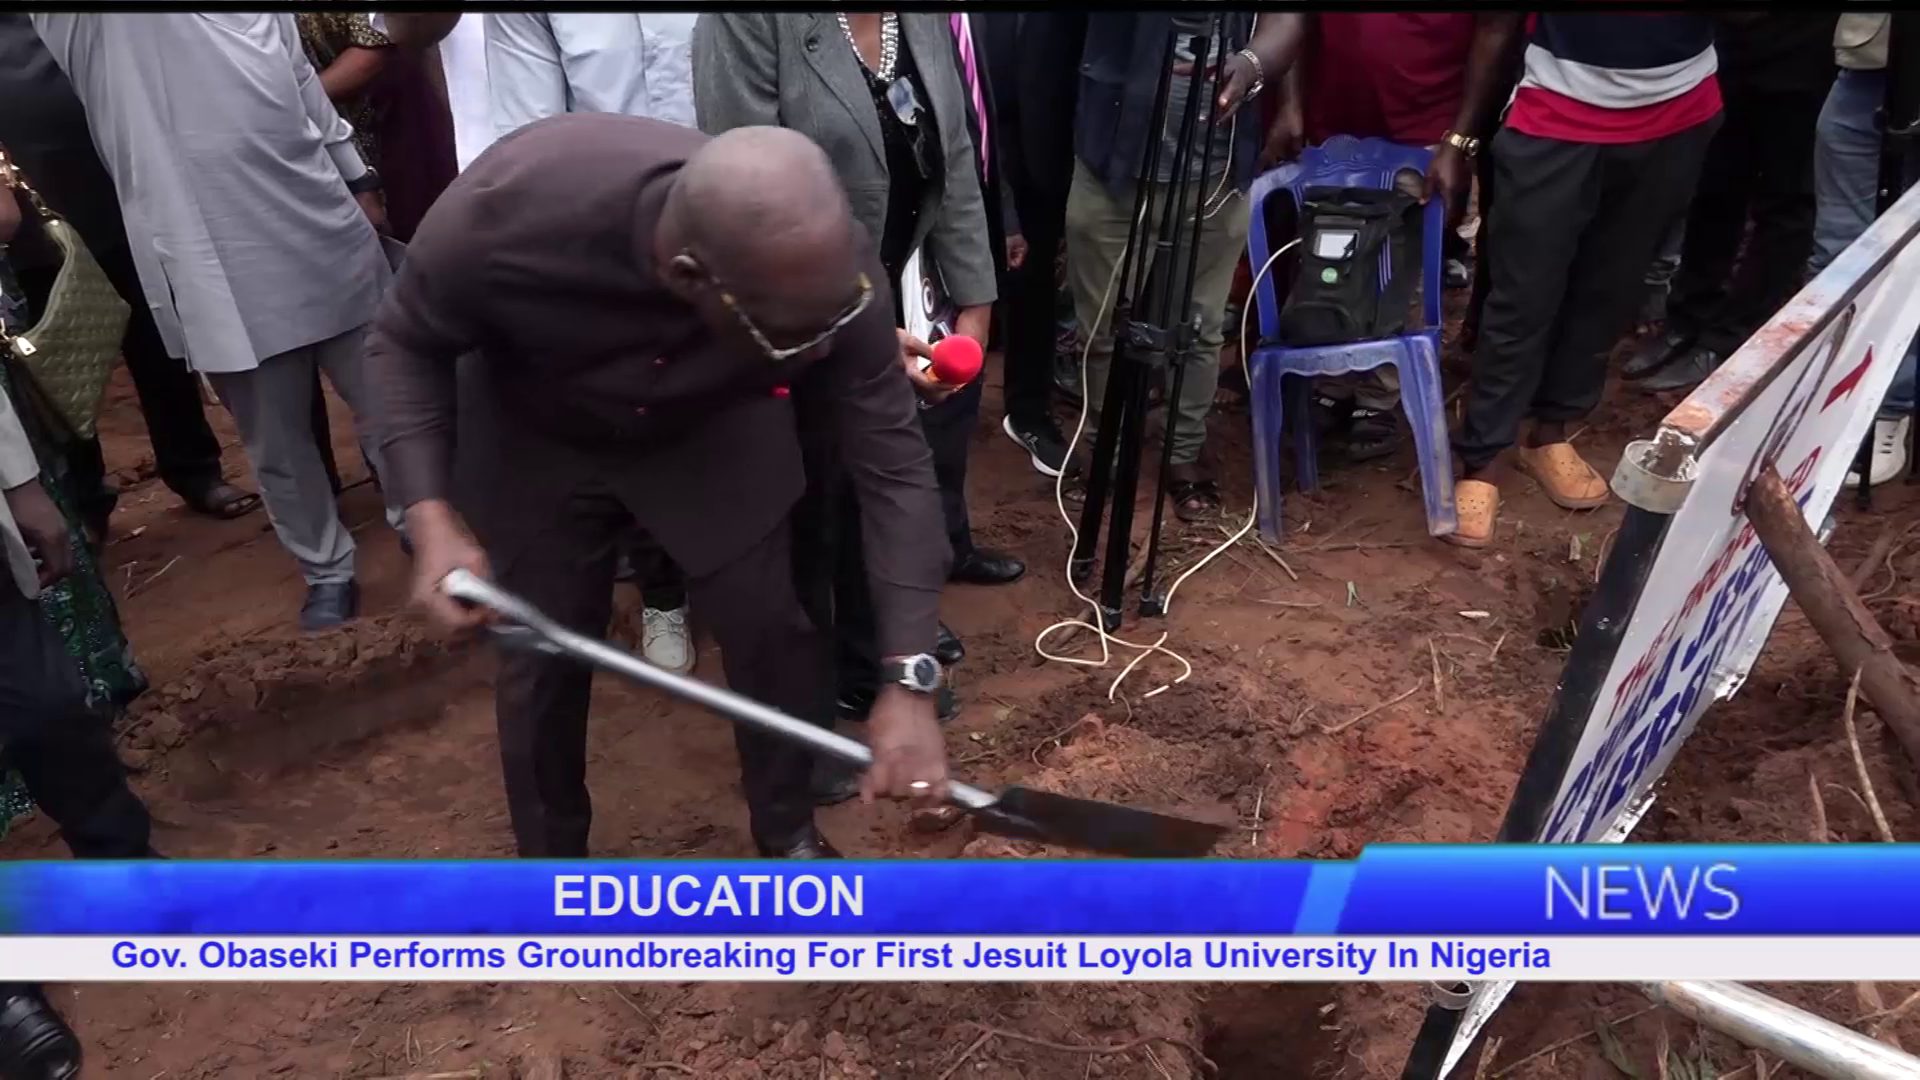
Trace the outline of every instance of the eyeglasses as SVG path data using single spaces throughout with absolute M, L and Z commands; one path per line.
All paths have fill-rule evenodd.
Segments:
M 776 346 L 753 321 L 731 292 L 722 285 L 718 294 L 720 299 L 732 312 L 746 332 L 763 351 L 770 361 L 783 361 L 812 350 L 825 343 L 861 315 L 872 303 L 876 291 L 866 273 L 862 273 L 857 278 L 858 294 L 851 304 L 832 320 L 826 328 L 803 343 L 790 346 Z

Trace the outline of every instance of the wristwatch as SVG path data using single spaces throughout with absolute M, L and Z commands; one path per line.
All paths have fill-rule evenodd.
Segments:
M 382 190 L 382 181 L 377 171 L 369 166 L 364 173 L 358 178 L 345 182 L 350 194 L 358 195 Z
M 936 658 L 928 654 L 918 654 L 903 657 L 883 659 L 879 666 L 881 683 L 900 686 L 914 693 L 926 695 L 933 693 L 939 688 L 942 670 Z
M 1454 148 L 1470 159 L 1476 157 L 1481 145 L 1481 139 L 1461 134 L 1450 130 L 1445 133 L 1442 140 L 1445 144 Z

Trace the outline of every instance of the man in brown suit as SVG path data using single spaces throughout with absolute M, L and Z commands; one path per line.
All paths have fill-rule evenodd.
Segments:
M 650 119 L 582 113 L 541 120 L 502 139 L 455 180 L 423 222 L 368 345 L 383 445 L 416 549 L 415 597 L 443 626 L 470 626 L 478 619 L 436 591 L 450 569 L 498 570 L 500 583 L 582 634 L 606 633 L 617 541 L 629 522 L 646 529 L 687 573 L 693 603 L 720 643 L 730 686 L 796 716 L 824 722 L 832 707 L 829 649 L 796 598 L 788 519 L 805 483 L 794 414 L 823 415 L 859 498 L 888 683 L 869 723 L 874 759 L 863 794 L 935 799 L 945 786 L 945 758 L 934 716 L 936 605 L 950 560 L 937 489 L 873 243 L 855 223 L 825 155 L 803 136 L 773 128 L 744 128 L 716 138 Z M 496 706 L 507 792 L 520 854 L 539 858 L 585 855 L 590 813 L 584 766 L 590 674 L 565 660 L 517 653 L 503 659 Z M 735 733 L 755 844 L 766 856 L 833 857 L 813 825 L 806 753 L 740 727 Z M 475 349 L 492 411 L 487 507 L 475 518 L 486 555 L 447 503 L 454 415 L 454 359 Z

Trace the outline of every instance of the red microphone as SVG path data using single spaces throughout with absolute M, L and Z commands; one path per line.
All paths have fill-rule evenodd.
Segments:
M 982 369 L 984 357 L 980 343 L 971 336 L 955 334 L 942 338 L 932 346 L 931 374 L 941 383 L 950 386 L 963 386 L 974 380 Z

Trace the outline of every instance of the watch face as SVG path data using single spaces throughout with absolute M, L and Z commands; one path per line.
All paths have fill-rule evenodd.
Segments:
M 939 667 L 937 661 L 929 656 L 922 655 L 909 661 L 908 670 L 908 677 L 912 686 L 917 689 L 931 690 L 937 686 L 939 674 Z

